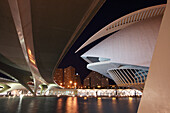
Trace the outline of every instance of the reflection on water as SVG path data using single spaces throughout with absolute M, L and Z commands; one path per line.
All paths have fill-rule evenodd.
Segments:
M 102 108 L 102 101 L 101 97 L 98 97 L 97 100 L 98 112 L 99 113 L 103 113 Z
M 7 97 L 3 98 L 1 96 L 0 101 L 0 113 L 112 113 L 136 113 L 140 100 L 140 98 L 111 98 L 105 97 L 91 98 L 89 97 L 85 99 L 82 97 L 33 97 L 28 97 L 18 98 L 20 97 L 10 98 Z
M 77 101 L 77 97 L 68 97 L 66 103 L 66 112 L 69 113 L 78 113 L 78 106 Z
M 21 110 L 21 106 L 22 108 L 21 104 L 22 106 L 22 98 L 24 97 L 20 97 L 20 98 L 17 111 L 20 112 Z M 10 100 L 9 99 L 9 101 L 10 101 Z
M 56 106 L 56 112 L 57 110 L 57 109 L 61 111 L 62 110 L 62 106 L 63 102 L 62 98 L 59 98 L 58 100 L 58 104 Z

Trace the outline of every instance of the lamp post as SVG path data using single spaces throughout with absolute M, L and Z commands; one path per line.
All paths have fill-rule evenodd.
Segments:
M 62 83 L 60 83 L 60 86 L 62 86 Z
M 75 88 L 76 90 L 76 87 L 77 83 L 74 83 Z
M 69 88 L 72 88 L 72 85 L 73 81 L 69 81 L 71 87 Z
M 70 84 L 72 84 L 72 81 L 70 81 Z

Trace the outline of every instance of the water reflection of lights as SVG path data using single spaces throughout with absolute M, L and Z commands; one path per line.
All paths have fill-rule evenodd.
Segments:
M 101 97 L 96 98 L 99 100 L 101 100 Z
M 58 105 L 55 107 L 58 109 L 62 109 L 62 106 L 63 102 L 62 98 L 59 98 L 58 101 Z
M 132 97 L 129 97 L 129 101 L 130 103 L 134 100 L 133 99 Z
M 21 100 L 24 96 L 25 95 L 20 95 Z
M 18 106 L 18 112 L 20 112 L 22 103 L 22 98 L 23 100 L 24 95 L 21 95 L 19 96 L 20 98 Z
M 129 100 L 133 100 L 133 98 L 131 97 L 129 97 Z
M 87 100 L 87 97 L 84 97 L 84 100 Z
M 112 100 L 116 100 L 115 96 L 114 98 L 113 96 Z
M 69 113 L 77 113 L 78 107 L 77 101 L 77 97 L 68 97 L 66 103 L 66 112 Z M 74 108 L 74 109 L 73 110 L 73 108 Z
M 100 97 L 97 98 L 97 103 L 99 111 L 99 113 L 103 113 L 102 108 L 102 98 Z

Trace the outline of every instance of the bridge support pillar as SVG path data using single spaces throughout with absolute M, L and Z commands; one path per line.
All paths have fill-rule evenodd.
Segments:
M 139 106 L 138 113 L 168 113 L 170 110 L 170 97 L 169 99 L 170 91 L 169 89 L 170 85 L 170 0 L 168 0 L 167 3 L 167 4 L 162 21 L 160 28 L 158 37 L 154 52 L 151 63 L 148 76 L 146 82 L 144 89 L 143 95 Z

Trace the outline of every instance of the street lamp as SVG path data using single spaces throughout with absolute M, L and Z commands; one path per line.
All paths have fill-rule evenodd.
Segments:
M 70 81 L 70 84 L 72 84 L 72 81 Z
M 72 88 L 72 85 L 73 81 L 69 81 L 70 85 L 70 88 Z
M 75 89 L 77 84 L 78 83 L 74 83 Z

